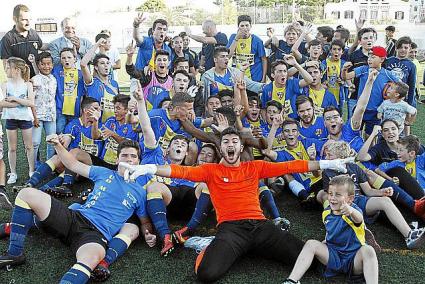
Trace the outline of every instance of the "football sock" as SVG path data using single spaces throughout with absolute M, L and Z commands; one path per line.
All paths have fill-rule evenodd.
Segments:
M 147 211 L 152 220 L 153 224 L 161 239 L 163 239 L 166 234 L 172 234 L 168 226 L 166 214 L 166 207 L 162 198 L 161 193 L 147 193 Z
M 62 185 L 64 179 L 63 174 L 60 175 L 54 178 L 44 185 L 39 188 L 39 190 L 44 191 L 45 191 L 49 188 L 53 188 Z
M 202 192 L 198 200 L 197 200 L 195 209 L 190 220 L 187 225 L 189 231 L 192 233 L 196 230 L 199 225 L 203 222 L 212 208 L 212 204 L 210 198 L 209 192 L 206 192 L 202 191 Z
M 385 180 L 385 181 L 380 188 L 391 187 L 393 188 L 393 196 L 389 197 L 393 200 L 400 203 L 409 208 L 413 210 L 415 204 L 414 199 L 401 188 L 398 185 L 391 181 L 387 180 Z
M 267 186 L 264 185 L 260 187 L 260 200 L 261 204 L 268 212 L 271 216 L 272 220 L 273 219 L 280 217 L 280 214 L 278 209 L 276 205 L 272 194 L 270 190 Z
M 127 236 L 122 234 L 118 234 L 110 241 L 108 245 L 108 249 L 106 253 L 105 259 L 104 259 L 108 266 L 115 262 L 119 257 L 123 255 L 130 245 L 131 243 L 131 239 Z
M 27 183 L 31 185 L 33 187 L 37 186 L 40 182 L 51 174 L 55 169 L 55 165 L 49 160 L 39 166 L 35 171 L 28 181 Z
M 71 284 L 69 283 L 76 284 L 82 284 L 87 283 L 90 277 L 91 272 L 92 272 L 90 268 L 82 263 L 78 262 L 72 266 L 71 269 L 66 272 L 63 276 L 59 283 L 62 284 Z
M 26 202 L 17 197 L 15 201 L 15 207 L 12 214 L 11 224 L 10 231 L 10 241 L 8 251 L 9 255 L 18 256 L 23 253 L 24 243 L 28 230 L 32 227 L 33 223 L 33 212 L 29 206 Z
M 63 181 L 63 185 L 67 185 L 68 186 L 73 184 L 74 182 L 74 173 L 70 171 L 67 169 L 66 168 Z

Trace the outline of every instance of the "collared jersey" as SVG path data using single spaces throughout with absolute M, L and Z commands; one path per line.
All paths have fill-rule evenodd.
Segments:
M 156 52 L 153 36 L 148 36 L 150 37 L 143 37 L 143 42 L 137 46 L 139 47 L 135 65 L 137 69 L 142 70 L 143 70 L 145 66 L 149 65 L 152 71 L 155 67 L 154 61 Z M 171 55 L 171 50 L 169 46 L 165 43 L 164 42 L 161 48 L 162 49 L 166 51 Z M 171 65 L 171 60 L 170 63 Z
M 328 135 L 327 129 L 326 129 L 323 116 L 317 117 L 319 116 L 315 116 L 313 120 L 313 122 L 309 127 L 305 127 L 301 121 L 298 129 L 301 136 L 305 138 L 325 139 Z
M 64 132 L 65 135 L 70 135 L 72 139 L 68 149 L 79 148 L 86 152 L 95 156 L 98 156 L 103 146 L 103 140 L 94 140 L 91 132 L 92 126 L 85 127 L 82 123 L 81 118 L 77 118 L 70 121 L 66 126 Z M 100 129 L 100 124 L 99 127 Z
M 323 88 L 319 90 L 316 90 L 308 86 L 307 86 L 302 89 L 302 94 L 305 95 L 313 100 L 314 106 L 315 115 L 318 116 L 323 116 L 324 109 L 329 106 L 334 106 L 338 108 L 338 104 L 336 99 L 334 95 L 330 92 L 327 89 Z
M 299 84 L 300 80 L 295 78 L 291 78 L 286 81 L 285 87 L 279 88 L 272 82 L 268 84 L 263 87 L 263 91 L 261 97 L 261 106 L 264 110 L 266 107 L 266 103 L 271 100 L 279 101 L 284 107 L 284 113 L 291 118 L 297 119 L 297 116 L 295 102 L 297 96 L 301 94 L 301 92 Z
M 95 99 L 100 103 L 102 112 L 102 122 L 105 122 L 109 117 L 114 116 L 114 109 L 113 98 L 119 93 L 119 89 L 117 81 L 111 80 L 110 79 L 109 84 L 117 90 L 112 89 L 107 85 L 102 82 L 98 77 L 94 77 L 91 83 L 86 85 L 87 95 Z
M 137 178 L 135 182 L 126 182 L 123 177 L 118 174 L 118 172 L 102 167 L 90 166 L 89 178 L 95 183 L 93 191 L 89 194 L 85 204 L 74 203 L 68 208 L 79 212 L 95 226 L 103 235 L 109 241 L 116 235 L 124 224 L 134 213 L 139 217 L 148 217 L 146 207 L 147 202 L 146 197 L 146 186 L 151 180 L 152 176 L 148 175 L 143 175 Z
M 218 94 L 219 91 L 226 90 L 233 90 L 234 84 L 234 82 L 232 76 L 231 77 L 231 72 L 226 69 L 226 72 L 224 76 L 217 75 L 214 71 L 214 82 L 211 82 L 210 87 L 210 96 L 214 96 Z

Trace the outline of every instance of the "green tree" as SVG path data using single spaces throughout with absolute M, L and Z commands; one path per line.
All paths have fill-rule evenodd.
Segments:
M 146 0 L 142 5 L 137 8 L 136 7 L 136 11 L 149 12 L 151 13 L 163 11 L 167 8 L 166 7 L 164 0 Z

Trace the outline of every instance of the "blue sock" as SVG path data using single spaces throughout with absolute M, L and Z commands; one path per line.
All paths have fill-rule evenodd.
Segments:
M 65 170 L 65 172 L 63 180 L 63 185 L 72 185 L 74 182 L 74 174 L 68 170 Z
M 306 190 L 305 189 L 301 190 L 298 194 L 298 197 L 302 199 L 303 200 L 307 199 L 308 195 L 309 197 L 309 192 Z
M 391 187 L 393 188 L 393 196 L 391 196 L 392 201 L 398 202 L 409 208 L 413 210 L 415 202 L 413 198 L 401 188 L 398 185 L 391 181 L 387 180 L 385 180 L 385 181 L 380 188 Z
M 266 209 L 273 219 L 280 217 L 280 214 L 273 197 L 271 192 L 268 187 L 264 186 L 260 188 L 260 201 L 262 206 Z
M 57 187 L 58 186 L 62 185 L 64 179 L 64 178 L 60 175 L 51 180 L 47 183 L 39 188 L 39 190 L 44 191 L 45 191 L 49 188 Z
M 37 186 L 40 182 L 51 174 L 54 170 L 54 166 L 47 161 L 39 166 L 35 171 L 29 180 L 28 183 L 33 187 Z
M 210 195 L 208 193 L 202 192 L 198 200 L 197 201 L 195 209 L 193 214 L 190 220 L 187 225 L 188 229 L 193 233 L 197 228 L 205 219 L 212 208 L 212 204 L 210 199 Z
M 171 234 L 168 224 L 166 214 L 166 207 L 162 198 L 162 194 L 152 193 L 148 193 L 147 200 L 147 211 L 154 225 L 156 230 L 160 236 L 162 240 L 166 234 Z
M 34 221 L 33 216 L 33 212 L 27 203 L 17 197 L 15 201 L 15 207 L 12 214 L 11 225 L 10 237 L 10 241 L 8 251 L 9 255 L 18 256 L 23 253 L 24 243 L 28 231 L 32 226 Z
M 118 234 L 110 241 L 108 245 L 108 249 L 106 253 L 105 259 L 104 259 L 108 266 L 115 262 L 119 257 L 123 255 L 128 248 L 131 242 L 131 239 L 124 235 L 120 234 Z
M 89 267 L 81 263 L 78 262 L 72 266 L 63 276 L 59 283 L 62 284 L 83 284 L 88 282 L 92 271 Z

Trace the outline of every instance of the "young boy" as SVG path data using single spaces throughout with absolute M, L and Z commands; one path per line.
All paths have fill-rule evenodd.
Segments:
M 341 175 L 333 178 L 329 183 L 329 205 L 323 212 L 322 217 L 326 232 L 326 242 L 322 242 L 315 240 L 311 240 L 307 241 L 302 250 L 289 277 L 284 282 L 285 284 L 296 283 L 300 283 L 299 281 L 311 265 L 315 257 L 326 267 L 324 277 L 331 277 L 341 273 L 346 274 L 350 277 L 363 274 L 367 283 L 378 283 L 378 261 L 375 252 L 373 248 L 365 244 L 365 227 L 362 213 L 360 209 L 353 203 L 355 186 L 351 178 L 345 175 Z
M 319 26 L 317 29 L 316 39 L 320 41 L 322 45 L 324 51 L 321 59 L 323 59 L 327 58 L 330 51 L 331 46 L 331 42 L 333 38 L 334 32 L 333 28 L 329 26 Z
M 392 178 L 385 174 L 389 170 L 396 167 L 401 167 L 406 169 L 418 182 L 423 189 L 425 188 L 425 154 L 417 155 L 419 151 L 420 147 L 420 141 L 416 136 L 412 135 L 407 136 L 399 139 L 399 146 L 397 155 L 399 159 L 391 162 L 385 162 L 380 165 L 375 171 L 382 176 L 388 180 L 392 180 Z
M 368 60 L 368 66 L 355 67 L 354 70 L 350 72 L 347 70 L 353 65 L 349 62 L 346 62 L 342 70 L 342 78 L 345 80 L 349 80 L 355 78 L 359 78 L 358 90 L 360 95 L 362 93 L 368 79 L 369 74 L 372 69 L 378 70 L 378 74 L 372 85 L 371 94 L 363 117 L 363 121 L 365 126 L 365 133 L 369 135 L 372 131 L 374 125 L 378 125 L 380 121 L 377 117 L 377 107 L 383 102 L 383 98 L 382 94 L 385 87 L 388 82 L 396 82 L 400 80 L 390 71 L 382 67 L 382 65 L 385 60 L 387 54 L 385 48 L 379 46 L 375 46 L 370 49 Z
M 409 89 L 408 85 L 402 82 L 390 82 L 386 92 L 387 99 L 383 101 L 381 105 L 377 109 L 378 113 L 377 117 L 383 121 L 389 119 L 396 121 L 399 126 L 399 130 L 400 134 L 403 134 L 404 126 L 405 124 L 409 124 L 413 122 L 416 116 L 417 112 L 416 108 L 408 104 L 404 99 L 407 94 Z M 407 136 L 411 133 L 406 133 Z
M 76 66 L 76 55 L 73 48 L 63 48 L 60 53 L 60 64 L 55 66 L 52 71 L 52 75 L 56 78 L 57 86 L 55 99 L 56 109 L 56 133 L 59 134 L 63 133 L 66 125 L 72 120 L 80 116 L 80 110 L 81 100 L 85 93 L 84 83 L 81 70 L 78 70 Z
M 343 54 L 341 58 L 342 60 L 347 61 L 349 60 L 349 48 L 346 46 L 348 41 L 350 37 L 350 32 L 348 29 L 341 27 L 342 28 L 337 28 L 334 33 L 333 40 L 340 40 L 343 42 L 345 47 L 344 50 Z
M 334 40 L 330 45 L 330 56 L 323 61 L 322 64 L 324 67 L 324 77 L 325 83 L 329 92 L 333 94 L 337 103 L 341 113 L 344 104 L 346 91 L 348 92 L 347 88 L 345 87 L 341 78 L 341 70 L 345 62 L 341 58 L 344 51 L 345 44 L 340 40 Z

